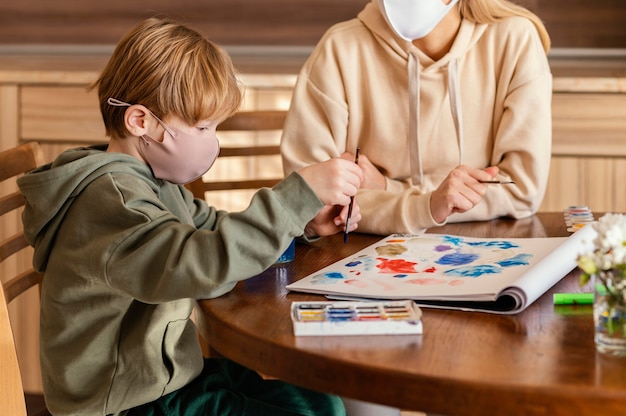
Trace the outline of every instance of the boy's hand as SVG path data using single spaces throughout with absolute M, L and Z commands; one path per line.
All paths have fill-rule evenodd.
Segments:
M 326 205 L 334 205 L 347 206 L 350 202 L 350 197 L 355 195 L 363 179 L 363 173 L 359 166 L 353 162 L 340 158 L 332 158 L 327 161 L 307 166 L 297 172 L 304 178 L 307 183 L 324 203 Z
M 344 232 L 347 218 L 348 206 L 329 206 L 327 205 L 308 223 L 305 229 L 305 235 L 309 237 L 320 236 L 326 236 L 335 234 L 339 232 Z M 360 208 L 355 200 L 352 210 L 350 219 L 349 232 L 355 231 L 361 218 Z
M 483 169 L 477 169 L 461 165 L 452 170 L 436 190 L 432 192 L 430 202 L 431 214 L 434 220 L 440 223 L 453 213 L 459 212 L 460 213 L 468 211 L 480 202 L 489 185 L 479 182 L 491 180 L 498 174 L 499 169 L 496 167 L 490 167 Z
M 360 188 L 384 190 L 386 189 L 386 181 L 385 177 L 369 159 L 368 157 L 361 152 L 358 162 L 359 167 L 363 170 L 363 179 Z M 351 161 L 354 161 L 356 155 L 346 152 L 341 155 L 341 158 Z

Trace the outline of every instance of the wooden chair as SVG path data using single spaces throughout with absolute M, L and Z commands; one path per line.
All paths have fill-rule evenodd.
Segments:
M 10 221 L 18 224 L 17 231 L 8 237 L 3 234 L 0 243 L 0 267 L 2 287 L 0 294 L 0 341 L 2 370 L 0 376 L 0 413 L 14 415 L 48 415 L 42 394 L 24 393 L 22 381 L 17 360 L 17 352 L 8 310 L 8 304 L 32 287 L 41 285 L 43 275 L 35 271 L 30 265 L 31 251 L 24 237 L 19 215 L 25 203 L 24 199 L 14 183 L 6 183 L 43 163 L 43 153 L 37 142 L 31 142 L 0 152 L 0 181 L 2 192 L 0 196 L 0 217 L 5 225 Z M 31 312 L 39 314 L 38 309 Z M 22 267 L 25 261 L 28 266 Z
M 263 111 L 240 111 L 219 125 L 217 131 L 236 131 L 249 132 L 278 131 L 282 130 L 287 111 L 277 110 L 265 110 Z M 269 178 L 205 180 L 200 178 L 186 185 L 197 198 L 205 199 L 205 192 L 248 189 L 256 189 L 264 187 L 271 187 L 280 181 L 283 177 L 273 177 Z M 280 154 L 279 145 L 256 145 L 248 143 L 243 146 L 234 146 L 228 145 L 226 140 L 221 140 L 220 158 L 245 157 L 276 156 Z

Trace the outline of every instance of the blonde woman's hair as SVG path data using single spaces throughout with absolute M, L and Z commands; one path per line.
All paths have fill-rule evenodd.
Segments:
M 534 14 L 527 9 L 508 0 L 459 0 L 460 12 L 462 17 L 478 23 L 492 23 L 500 21 L 505 18 L 515 16 L 520 16 L 528 18 L 536 27 L 545 51 L 549 52 L 551 43 L 549 35 L 542 21 Z
M 103 72 L 91 88 L 98 88 L 99 102 L 107 136 L 126 137 L 127 133 L 124 122 L 124 108 L 108 105 L 107 100 L 112 98 L 132 104 L 143 104 L 161 119 L 175 116 L 194 126 L 201 120 L 221 121 L 236 112 L 242 102 L 242 94 L 231 59 L 224 50 L 195 31 L 181 24 L 168 19 L 150 18 L 140 23 L 120 40 Z

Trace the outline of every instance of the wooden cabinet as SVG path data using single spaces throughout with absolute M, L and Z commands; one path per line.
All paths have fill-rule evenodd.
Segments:
M 548 187 L 541 210 L 561 210 L 569 205 L 586 205 L 595 212 L 626 212 L 626 56 L 610 56 L 573 60 L 569 58 L 552 58 L 551 63 L 554 76 L 553 99 L 553 143 L 551 171 Z
M 85 86 L 42 85 L 24 85 L 19 90 L 19 128 L 21 140 L 32 140 L 62 142 L 73 142 L 82 143 L 105 140 L 104 128 L 99 110 L 99 105 L 96 91 L 87 91 Z
M 554 210 L 563 208 L 568 204 L 583 204 L 588 206 L 594 211 L 626 211 L 626 90 L 608 90 L 604 92 L 555 92 L 553 96 L 553 145 L 551 171 L 548 189 L 543 204 L 544 209 Z

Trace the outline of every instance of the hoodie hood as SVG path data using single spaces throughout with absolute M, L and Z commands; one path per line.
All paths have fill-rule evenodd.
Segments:
M 53 162 L 38 168 L 18 179 L 17 183 L 26 201 L 25 209 L 22 215 L 24 226 L 25 238 L 29 244 L 36 247 L 34 265 L 37 270 L 43 271 L 58 227 L 72 204 L 76 196 L 92 182 L 103 175 L 111 173 L 125 173 L 146 178 L 153 177 L 148 166 L 132 156 L 120 153 L 106 153 L 106 145 L 72 149 L 64 152 Z M 158 179 L 153 179 L 155 188 L 159 186 Z
M 451 112 L 454 122 L 457 137 L 459 152 L 459 164 L 463 164 L 463 149 L 464 145 L 462 109 L 461 102 L 461 87 L 459 83 L 459 75 L 462 68 L 463 55 L 475 44 L 486 29 L 486 25 L 480 25 L 463 19 L 459 31 L 449 52 L 438 61 L 434 61 L 411 43 L 398 36 L 388 23 L 379 9 L 377 0 L 372 0 L 357 17 L 368 29 L 372 31 L 379 42 L 387 44 L 396 54 L 406 61 L 406 68 L 408 77 L 409 115 L 408 138 L 410 151 L 411 177 L 413 185 L 420 185 L 423 181 L 422 155 L 420 151 L 420 97 L 421 87 L 420 82 L 422 75 L 445 77 L 447 85 Z

